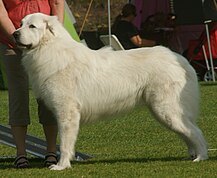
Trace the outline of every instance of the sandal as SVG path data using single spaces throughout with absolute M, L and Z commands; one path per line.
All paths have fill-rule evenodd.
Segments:
M 19 155 L 21 156 L 17 156 L 14 162 L 15 167 L 18 168 L 28 168 L 29 166 L 29 161 L 28 161 L 26 156 L 24 155 Z
M 51 152 L 49 152 L 45 157 L 44 166 L 47 167 L 48 167 L 54 164 L 56 165 L 58 161 L 57 159 L 57 155 L 55 153 Z

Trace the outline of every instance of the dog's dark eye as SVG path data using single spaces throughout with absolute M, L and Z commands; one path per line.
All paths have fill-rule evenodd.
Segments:
M 30 26 L 29 24 L 29 28 L 36 28 L 36 26 L 35 26 L 31 24 Z

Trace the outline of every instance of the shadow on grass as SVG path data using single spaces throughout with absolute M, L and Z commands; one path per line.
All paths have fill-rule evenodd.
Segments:
M 164 158 L 141 158 L 117 159 L 113 159 L 95 160 L 91 160 L 91 159 L 83 161 L 73 161 L 72 164 L 76 165 L 81 164 L 79 165 L 85 164 L 83 165 L 94 164 L 107 164 L 126 163 L 140 163 L 159 162 L 164 162 L 183 161 L 189 161 L 190 163 L 190 160 L 187 160 L 182 157 L 166 157 Z M 15 168 L 13 164 L 14 160 L 13 158 L 8 158 L 4 159 L 0 159 L 0 170 L 7 169 Z M 36 168 L 45 168 L 43 164 L 43 162 L 44 160 L 40 158 L 29 158 L 30 166 L 29 168 L 31 169 Z M 213 157 L 211 157 L 207 160 L 215 161 L 217 160 L 217 156 Z
M 174 161 L 183 160 L 183 158 L 177 157 L 167 157 L 165 158 L 128 158 L 124 159 L 126 158 L 120 159 L 113 159 L 97 160 L 91 160 L 91 159 L 86 161 L 82 161 L 78 162 L 79 161 L 73 161 L 73 164 L 95 164 L 104 163 L 108 164 L 123 163 L 143 163 L 159 161 L 165 162 L 170 161 Z
M 192 162 L 192 160 L 186 158 L 180 157 L 163 157 L 159 158 L 137 158 L 115 159 L 96 160 L 90 160 L 92 159 L 85 161 L 73 161 L 73 164 L 97 164 L 104 163 L 108 164 L 123 163 L 140 163 L 157 162 L 165 162 L 182 161 L 187 161 Z M 209 159 L 207 160 L 215 161 L 217 160 L 217 156 L 213 157 L 209 157 Z
M 14 164 L 15 158 L 2 158 L 4 159 L 0 159 L 0 170 L 7 169 L 16 169 L 16 168 Z M 40 158 L 28 158 L 30 164 L 29 168 L 44 168 L 44 160 Z
M 202 86 L 217 86 L 217 82 L 200 82 L 199 84 Z

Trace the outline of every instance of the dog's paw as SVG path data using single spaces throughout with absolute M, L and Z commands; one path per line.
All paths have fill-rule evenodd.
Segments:
M 192 161 L 194 162 L 198 162 L 202 160 L 199 158 L 197 158 Z
M 72 166 L 63 166 L 52 164 L 54 165 L 49 166 L 49 169 L 52 170 L 57 170 L 58 171 L 63 170 L 67 168 L 70 168 Z
M 208 156 L 206 155 L 202 156 L 201 155 L 197 156 L 197 158 L 193 160 L 193 162 L 197 162 L 208 159 Z

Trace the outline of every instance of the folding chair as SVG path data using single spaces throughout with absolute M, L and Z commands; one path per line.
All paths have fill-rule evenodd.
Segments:
M 111 37 L 110 35 L 100 35 L 100 39 L 103 43 L 105 46 L 111 46 L 115 51 L 118 50 L 124 50 L 124 48 L 120 42 L 119 42 L 118 38 L 114 35 L 112 33 Z M 110 36 L 111 38 L 111 45 L 110 42 Z

